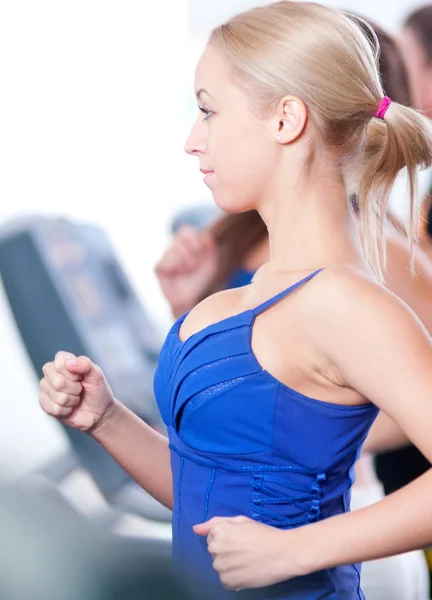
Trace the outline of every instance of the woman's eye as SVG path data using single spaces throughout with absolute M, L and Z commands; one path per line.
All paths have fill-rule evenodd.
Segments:
M 199 107 L 199 110 L 206 116 L 201 120 L 205 121 L 209 119 L 212 115 L 213 113 L 210 111 L 209 111 L 202 107 Z

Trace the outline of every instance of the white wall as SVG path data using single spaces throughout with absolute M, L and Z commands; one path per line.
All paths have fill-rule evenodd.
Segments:
M 73 2 L 18 0 L 0 3 L 0 76 L 2 83 L 1 135 L 0 222 L 19 212 L 57 213 L 98 222 L 107 228 L 136 285 L 143 295 L 154 295 L 156 287 L 151 274 L 152 265 L 164 245 L 163 234 L 167 215 L 188 197 L 181 173 L 184 126 L 182 72 L 185 68 L 185 42 L 187 34 L 187 6 L 180 0 L 157 2 L 98 0 L 77 0 Z
M 15 0 L 0 3 L 0 225 L 10 217 L 29 212 L 67 215 L 72 218 L 94 221 L 106 228 L 139 294 L 153 308 L 156 317 L 166 326 L 168 314 L 151 271 L 165 244 L 165 232 L 169 215 L 188 200 L 189 194 L 182 175 L 184 126 L 183 91 L 186 62 L 187 12 L 186 0 L 145 1 L 79 0 L 68 2 L 53 0 Z M 49 456 L 63 443 L 58 430 L 37 407 L 37 387 L 0 290 L 0 379 L 2 390 L 0 394 L 0 468 L 20 472 Z

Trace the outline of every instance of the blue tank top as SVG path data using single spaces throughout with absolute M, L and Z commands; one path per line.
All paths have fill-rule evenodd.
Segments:
M 155 377 L 155 392 L 161 413 L 168 430 L 173 481 L 173 555 L 183 569 L 205 582 L 209 598 L 239 598 L 298 600 L 338 599 L 349 600 L 364 600 L 359 581 L 360 565 L 347 565 L 323 571 L 250 592 L 231 593 L 221 587 L 204 539 L 194 534 L 192 526 L 216 516 L 244 516 L 274 527 L 285 529 L 301 526 L 349 511 L 354 466 L 368 432 L 378 412 L 374 405 L 346 406 L 318 400 L 308 397 L 281 383 L 260 365 L 251 348 L 252 327 L 255 319 L 316 275 L 317 271 L 259 306 L 209 325 L 183 342 L 178 335 L 186 314 L 179 318 L 170 330 L 161 353 Z

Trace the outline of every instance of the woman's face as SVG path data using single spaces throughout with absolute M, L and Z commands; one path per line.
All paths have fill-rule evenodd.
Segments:
M 259 207 L 260 201 L 265 197 L 275 169 L 277 146 L 274 119 L 261 117 L 253 110 L 245 92 L 234 83 L 223 57 L 212 47 L 208 46 L 202 56 L 196 69 L 195 88 L 199 109 L 199 114 L 186 143 L 185 151 L 199 158 L 199 167 L 205 174 L 205 183 L 210 189 L 217 205 L 222 209 L 229 212 L 241 212 Z
M 404 58 L 406 64 L 411 91 L 413 105 L 417 108 L 425 112 L 428 116 L 432 116 L 432 62 L 428 58 L 416 32 L 411 27 L 405 27 L 400 36 L 401 48 Z

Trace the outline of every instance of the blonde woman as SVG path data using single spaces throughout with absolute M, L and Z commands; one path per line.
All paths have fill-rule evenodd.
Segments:
M 356 23 L 342 12 L 315 4 L 285 1 L 243 13 L 214 30 L 197 67 L 195 87 L 200 113 L 185 147 L 197 159 L 218 207 L 232 213 L 257 209 L 269 230 L 270 257 L 249 286 L 213 294 L 175 322 L 164 344 L 155 381 L 157 399 L 169 432 L 169 441 L 146 426 L 114 398 L 101 370 L 87 358 L 60 353 L 44 367 L 40 399 L 42 407 L 65 423 L 85 431 L 97 439 L 140 484 L 173 511 L 174 556 L 184 570 L 207 582 L 208 597 L 229 598 L 239 589 L 254 588 L 251 598 L 291 600 L 361 599 L 360 562 L 425 546 L 432 538 L 432 477 L 429 472 L 406 488 L 368 508 L 348 513 L 353 469 L 363 443 L 380 408 L 388 414 L 427 457 L 432 458 L 430 424 L 432 417 L 432 340 L 409 308 L 381 285 L 383 238 L 381 230 L 389 190 L 403 165 L 413 181 L 417 166 L 432 163 L 432 131 L 427 118 L 384 97 L 374 54 Z M 345 186 L 347 176 L 359 197 L 363 248 Z

